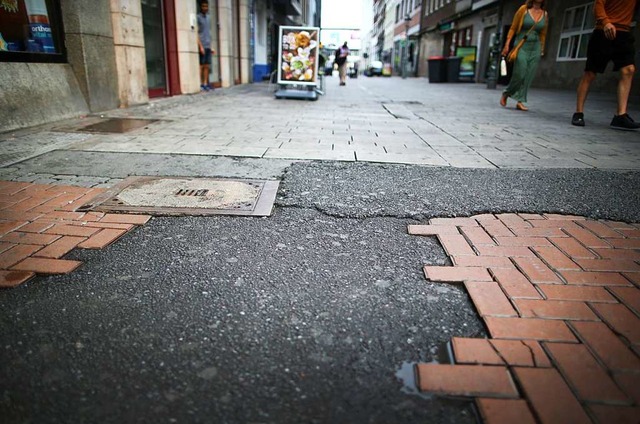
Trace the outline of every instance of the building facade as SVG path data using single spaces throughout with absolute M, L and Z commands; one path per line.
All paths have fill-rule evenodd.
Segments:
M 44 0 L 18 0 L 0 3 L 0 74 L 7 77 L 0 79 L 0 132 L 113 109 L 146 103 L 155 97 L 198 93 L 200 89 L 197 32 L 197 16 L 200 0 L 67 0 L 63 2 Z M 225 87 L 260 80 L 271 71 L 277 57 L 277 25 L 320 25 L 320 0 L 206 0 L 209 5 L 213 54 L 210 78 L 213 87 Z
M 392 61 L 394 74 L 403 76 L 414 75 L 417 69 L 420 21 L 421 13 L 421 0 L 395 0 L 393 16 L 394 27 L 393 34 L 393 57 Z
M 370 32 L 368 36 L 370 45 L 368 53 L 369 62 L 374 60 L 383 62 L 386 70 L 395 75 L 408 75 L 415 75 L 418 68 L 420 21 L 422 0 L 373 0 L 373 13 Z
M 453 56 L 459 47 L 468 47 L 475 48 L 475 67 L 473 80 L 477 82 L 485 82 L 491 69 L 491 50 L 496 44 L 497 37 L 503 43 L 516 10 L 523 4 L 523 0 L 423 0 L 420 34 L 420 55 L 423 59 L 418 66 L 418 76 L 428 76 L 427 58 L 434 56 Z M 594 25 L 593 8 L 594 0 L 564 0 L 548 2 L 549 25 L 545 50 L 545 55 L 540 62 L 533 86 L 544 88 L 559 88 L 576 87 L 582 75 L 586 60 L 586 47 Z M 615 90 L 618 74 L 610 72 L 611 64 L 607 72 L 596 80 L 592 89 L 598 91 Z M 640 82 L 640 73 L 635 73 L 633 89 L 637 92 Z M 634 31 L 637 40 L 640 34 L 637 25 Z M 498 52 L 503 48 L 500 43 Z M 639 63 L 640 55 L 635 61 Z

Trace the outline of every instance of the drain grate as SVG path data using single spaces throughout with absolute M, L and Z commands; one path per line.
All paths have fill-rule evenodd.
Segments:
M 140 213 L 156 215 L 224 215 L 266 216 L 271 214 L 279 183 L 275 181 L 174 177 L 170 178 L 154 177 L 130 177 L 98 197 L 90 204 L 82 206 L 79 210 L 92 210 L 106 212 Z
M 204 196 L 210 191 L 207 189 L 180 189 L 174 194 L 177 196 Z

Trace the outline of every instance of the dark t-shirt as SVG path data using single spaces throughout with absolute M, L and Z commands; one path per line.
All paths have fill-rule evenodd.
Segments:
M 339 65 L 340 66 L 344 64 L 347 60 L 347 56 L 349 55 L 349 50 L 348 48 L 343 46 L 343 47 L 338 48 L 335 53 L 335 63 Z

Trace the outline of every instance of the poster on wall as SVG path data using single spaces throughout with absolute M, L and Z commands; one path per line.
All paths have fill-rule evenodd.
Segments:
M 0 51 L 40 53 L 57 53 L 53 38 L 49 18 L 49 12 L 46 0 L 0 0 Z
M 279 36 L 278 84 L 284 84 L 307 85 L 313 86 L 317 85 L 318 58 L 318 46 L 319 28 L 315 27 L 280 26 Z
M 474 81 L 475 79 L 476 68 L 477 46 L 457 46 L 456 49 L 456 56 L 462 58 L 459 75 L 460 80 Z

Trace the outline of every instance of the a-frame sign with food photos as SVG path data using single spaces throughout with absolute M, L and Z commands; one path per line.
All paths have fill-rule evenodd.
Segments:
M 317 86 L 318 80 L 319 30 L 317 27 L 307 27 L 281 26 L 279 34 L 278 79 L 278 84 L 288 84 Z

